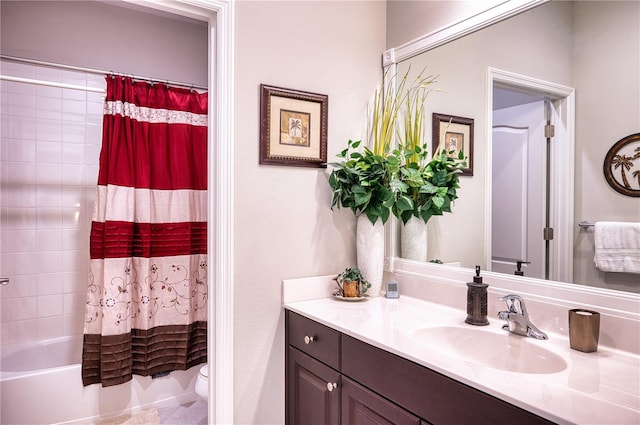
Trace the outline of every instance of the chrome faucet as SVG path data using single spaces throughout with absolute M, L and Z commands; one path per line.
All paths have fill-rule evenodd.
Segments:
M 513 333 L 538 339 L 548 339 L 547 335 L 536 327 L 529 319 L 524 300 L 518 295 L 510 294 L 500 298 L 500 300 L 505 301 L 509 311 L 500 311 L 497 317 L 508 322 L 501 327 L 503 329 Z

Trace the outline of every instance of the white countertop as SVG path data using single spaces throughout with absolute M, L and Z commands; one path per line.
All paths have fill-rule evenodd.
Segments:
M 604 347 L 593 353 L 584 353 L 570 349 L 567 337 L 547 332 L 549 340 L 537 340 L 511 334 L 501 329 L 503 321 L 489 317 L 490 326 L 475 326 L 464 324 L 467 312 L 407 296 L 393 300 L 377 297 L 358 302 L 348 302 L 327 298 L 285 303 L 286 308 L 353 337 L 422 365 L 557 423 L 594 424 L 640 424 L 640 356 Z M 471 361 L 462 360 L 441 347 L 432 346 L 414 335 L 421 329 L 437 326 L 460 326 L 497 334 L 501 338 L 527 338 L 523 343 L 540 346 L 562 357 L 568 365 L 564 370 L 554 373 L 525 373 L 506 371 L 478 365 Z M 480 350 L 497 350 L 490 343 Z

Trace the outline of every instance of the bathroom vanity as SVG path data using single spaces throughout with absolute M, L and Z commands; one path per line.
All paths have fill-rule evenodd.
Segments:
M 391 424 L 465 424 L 480 423 L 503 424 L 548 424 L 552 422 L 459 382 L 418 364 L 337 331 L 291 311 L 286 312 L 287 369 L 287 424 L 306 424 L 315 423 L 352 425 L 362 423 Z
M 465 313 L 457 309 L 406 296 L 396 300 L 379 297 L 359 302 L 344 302 L 329 297 L 303 301 L 285 302 L 286 352 L 286 416 L 288 424 L 356 424 L 361 423 L 390 424 L 539 424 L 550 423 L 635 424 L 640 420 L 639 376 L 640 364 L 637 355 L 601 347 L 597 353 L 581 353 L 569 348 L 568 340 L 561 335 L 550 333 L 549 340 L 538 340 L 511 334 L 501 329 L 502 321 L 490 317 L 490 325 L 481 327 L 464 324 Z

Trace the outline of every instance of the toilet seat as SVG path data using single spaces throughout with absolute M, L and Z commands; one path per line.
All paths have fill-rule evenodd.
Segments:
M 208 391 L 209 393 L 208 384 L 208 365 L 206 364 L 200 368 L 196 381 L 195 386 L 195 391 L 200 397 L 204 399 L 208 399 Z
M 202 376 L 206 379 L 208 379 L 208 365 L 205 365 L 201 367 L 199 372 L 199 376 Z

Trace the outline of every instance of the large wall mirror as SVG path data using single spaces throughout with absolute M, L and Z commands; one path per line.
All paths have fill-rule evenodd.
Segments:
M 438 76 L 438 91 L 429 95 L 426 133 L 431 146 L 431 113 L 474 119 L 474 175 L 461 177 L 461 189 L 452 213 L 430 219 L 428 227 L 428 258 L 469 268 L 479 265 L 493 272 L 515 274 L 517 260 L 528 261 L 520 268 L 527 277 L 585 285 L 606 289 L 640 293 L 640 276 L 628 273 L 604 273 L 594 266 L 594 227 L 578 225 L 603 221 L 640 222 L 640 201 L 618 193 L 608 185 L 602 170 L 608 149 L 619 140 L 640 130 L 640 2 L 616 1 L 553 1 L 507 2 L 498 7 L 505 9 L 487 14 L 487 23 L 475 16 L 471 20 L 425 36 L 386 52 L 383 60 L 400 75 L 422 71 Z M 399 232 L 391 231 L 396 239 L 390 248 L 392 257 L 402 257 L 397 239 Z M 552 138 L 544 131 L 547 122 L 554 125 L 555 133 Z M 553 239 L 545 238 L 545 227 L 553 228 Z M 521 5 L 510 9 L 508 3 Z

